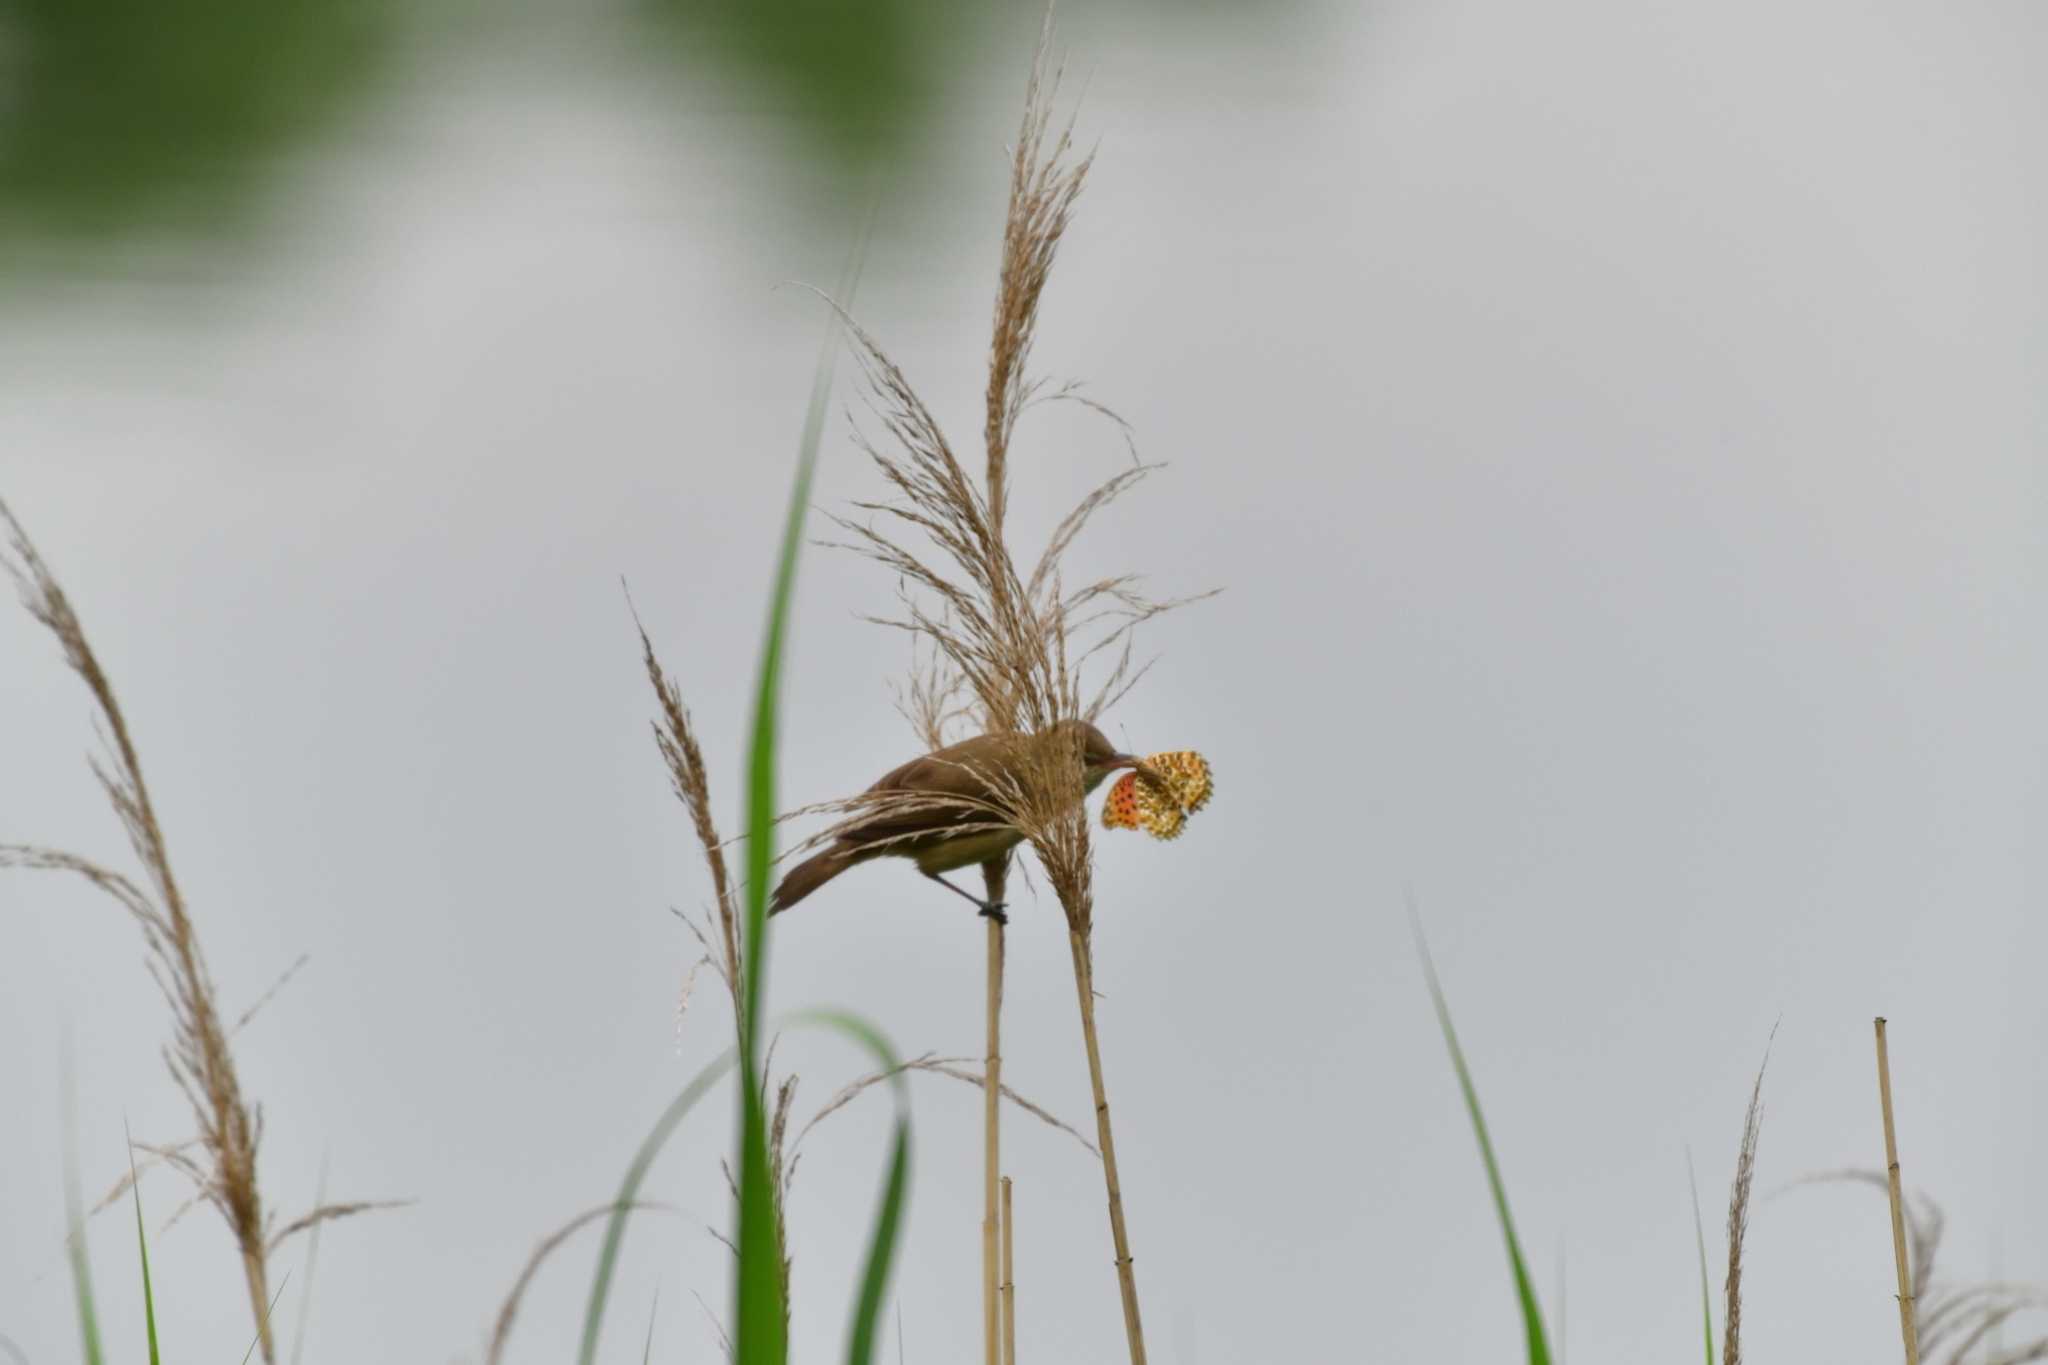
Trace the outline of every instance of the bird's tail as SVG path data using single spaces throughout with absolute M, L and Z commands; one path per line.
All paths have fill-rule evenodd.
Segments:
M 799 902 L 852 865 L 856 860 L 840 847 L 830 847 L 793 866 L 783 877 L 773 893 L 769 908 L 770 915 L 780 913 Z

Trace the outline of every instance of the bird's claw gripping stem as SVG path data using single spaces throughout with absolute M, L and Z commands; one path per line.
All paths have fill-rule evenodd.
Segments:
M 992 919 L 999 925 L 1007 926 L 1009 918 L 1006 912 L 1006 903 L 1000 902 L 987 902 L 980 905 L 979 915 Z

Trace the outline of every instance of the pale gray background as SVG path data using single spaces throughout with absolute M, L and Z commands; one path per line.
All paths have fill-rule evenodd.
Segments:
M 1760 1185 L 1881 1158 L 1868 1021 L 1890 1014 L 1906 1173 L 1952 1212 L 1952 1271 L 2048 1281 L 2042 1039 L 2043 572 L 2045 14 L 2037 4 L 1502 4 L 1471 0 L 1172 30 L 1147 10 L 1064 14 L 1102 156 L 1047 304 L 1040 367 L 1086 378 L 1171 468 L 1104 519 L 1078 562 L 1227 594 L 1148 632 L 1165 661 L 1112 721 L 1134 748 L 1201 747 L 1220 792 L 1181 844 L 1105 838 L 1099 873 L 1102 1024 L 1153 1358 L 1173 1362 L 1517 1359 L 1519 1333 L 1476 1154 L 1424 996 L 1402 904 L 1412 886 L 1435 942 L 1546 1300 L 1564 1263 L 1573 1359 L 1684 1359 L 1699 1350 L 1687 1149 L 1716 1235 L 1746 1095 L 1774 1022 Z M 312 962 L 238 1046 L 266 1119 L 265 1186 L 286 1213 L 310 1201 L 325 1158 L 334 1197 L 418 1196 L 419 1206 L 331 1227 L 315 1281 L 308 1354 L 316 1362 L 469 1359 L 531 1243 L 611 1190 L 648 1120 L 724 1034 L 709 978 L 678 1032 L 675 997 L 693 948 L 665 907 L 706 903 L 701 865 L 654 757 L 621 573 L 700 719 L 729 823 L 765 581 L 822 314 L 789 280 L 829 281 L 860 218 L 795 184 L 759 108 L 707 86 L 676 112 L 572 28 L 551 49 L 422 75 L 373 137 L 325 159 L 292 190 L 293 250 L 224 285 L 135 274 L 13 301 L 0 333 L 0 485 L 60 571 L 122 691 L 226 1000 L 239 1009 L 302 951 Z M 190 1124 L 155 1055 L 166 1026 L 129 923 L 78 885 L 14 875 L 0 891 L 0 1327 L 39 1364 L 78 1358 L 61 1261 L 61 1053 L 73 1040 L 85 1182 L 96 1195 L 122 1165 L 122 1135 L 180 1137 Z M 1033 18 L 949 110 L 945 184 L 891 188 L 857 308 L 971 448 L 1010 135 Z M 961 907 L 898 871 L 864 868 L 777 927 L 774 1003 L 859 1008 L 910 1051 L 976 1049 L 981 931 Z M 1868 1193 L 1822 1189 L 1761 1203 L 1753 1221 L 1745 1335 L 1769 1359 L 1882 1360 L 1897 1350 L 1885 1213 Z M 907 660 L 901 639 L 858 622 L 891 585 L 845 557 L 812 553 L 799 586 L 784 779 L 792 802 L 846 792 L 912 751 L 885 688 Z M 1022 1341 L 1030 1361 L 1114 1361 L 1122 1348 L 1096 1169 L 1066 1138 L 1013 1119 Z M 966 1086 L 918 1082 L 916 1187 L 899 1283 L 906 1360 L 931 1365 L 975 1350 L 979 1106 Z M 0 835 L 120 855 L 87 771 L 88 707 L 44 635 L 0 610 Z M 692 1289 L 723 1310 L 723 1108 L 691 1122 L 652 1182 L 690 1216 L 634 1226 L 607 1345 L 632 1357 L 658 1291 L 657 1357 L 716 1358 Z M 794 1191 L 797 1346 L 806 1361 L 836 1356 L 887 1115 L 878 1096 L 819 1132 Z M 1010 1076 L 1078 1123 L 1089 1112 L 1063 937 L 1048 901 L 1014 916 Z M 248 1337 L 237 1272 L 217 1219 L 197 1213 L 154 1244 L 163 1332 L 178 1359 L 237 1359 Z M 1106 429 L 1076 413 L 1037 420 L 1021 438 L 1016 523 L 1026 536 L 1124 457 Z M 513 1358 L 569 1354 L 595 1244 L 582 1240 L 536 1284 Z M 93 1257 L 116 1352 L 141 1350 L 127 1212 L 94 1224 Z M 783 1048 L 815 1105 L 861 1064 L 839 1043 L 804 1038 Z M 829 509 L 878 489 L 835 419 L 816 496 Z M 144 1183 L 152 1220 L 182 1197 L 161 1175 Z

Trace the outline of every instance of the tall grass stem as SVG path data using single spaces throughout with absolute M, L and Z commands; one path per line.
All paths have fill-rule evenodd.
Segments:
M 1874 1022 L 1877 1062 L 1891 1219 L 1897 1280 L 1901 1332 L 1906 1365 L 1918 1365 L 1919 1354 L 1912 1274 L 1907 1251 L 1899 1159 L 1897 1152 L 1887 1038 L 1887 1020 L 1879 1016 Z
M 983 1117 L 984 1135 L 984 1216 L 982 1226 L 982 1257 L 984 1354 L 987 1365 L 1002 1365 L 999 1295 L 1000 1273 L 998 1243 L 1001 1219 L 998 1197 L 1000 1172 L 1001 1018 L 1006 946 L 1004 925 L 993 915 L 987 917 L 986 960 L 986 1043 Z M 987 878 L 993 898 L 1001 883 L 1000 874 L 991 869 Z
M 1003 1365 L 1016 1365 L 1015 1323 L 1013 1190 L 1012 1180 L 1005 1175 L 1001 1182 L 1002 1284 L 1000 1290 L 1003 1339 Z
M 1130 1245 L 1127 1231 L 1108 1098 L 1100 1054 L 1092 981 L 1092 948 L 1086 935 L 1079 929 L 1070 929 L 1070 941 L 1081 1020 L 1094 1103 L 1118 1280 L 1121 1296 L 1131 1365 L 1145 1365 L 1146 1355 Z

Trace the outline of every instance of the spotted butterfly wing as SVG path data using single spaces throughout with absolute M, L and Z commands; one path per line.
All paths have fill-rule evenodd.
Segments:
M 1182 834 L 1188 816 L 1205 806 L 1213 791 L 1213 777 L 1207 761 L 1195 751 L 1165 751 L 1143 760 L 1150 775 L 1129 771 L 1112 787 L 1103 810 L 1104 827 L 1142 829 L 1160 840 L 1171 840 Z
M 1112 787 L 1103 806 L 1102 821 L 1105 828 L 1118 828 L 1137 829 L 1141 824 L 1136 772 L 1126 772 Z
M 1146 760 L 1147 765 L 1160 775 L 1168 787 L 1173 800 L 1185 814 L 1192 815 L 1205 807 L 1213 792 L 1212 770 L 1206 759 L 1196 751 L 1169 751 L 1153 755 Z

